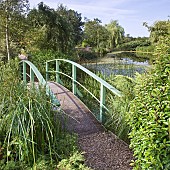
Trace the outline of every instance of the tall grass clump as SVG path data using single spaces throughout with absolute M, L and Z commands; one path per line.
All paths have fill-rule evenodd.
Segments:
M 59 161 L 70 156 L 76 149 L 76 137 L 68 134 L 62 128 L 59 120 L 61 117 L 59 112 L 52 110 L 52 104 L 49 99 L 46 95 L 44 88 L 39 87 L 39 89 L 35 88 L 27 87 L 26 84 L 22 83 L 19 77 L 19 72 L 18 61 L 12 61 L 8 63 L 0 65 L 0 109 L 0 164 L 2 169 L 24 169 L 30 167 L 34 169 L 54 169 Z M 47 168 L 44 167 L 43 164 L 48 164 Z M 41 163 L 44 168 L 39 168 Z
M 134 96 L 134 92 L 133 90 L 136 82 L 135 79 L 125 76 L 119 75 L 115 76 L 111 75 L 111 76 L 106 78 L 106 81 L 112 85 L 114 87 L 121 91 L 122 95 L 121 97 L 114 95 L 108 91 L 106 98 L 106 102 L 109 112 L 106 112 L 105 126 L 110 130 L 112 131 L 122 139 L 126 142 L 129 143 L 128 134 L 130 130 L 127 119 L 128 117 L 128 113 L 130 106 L 130 102 L 133 100 Z
M 57 157 L 57 153 L 54 152 L 55 141 L 60 129 L 60 124 L 54 118 L 54 114 L 51 110 L 51 104 L 45 93 L 43 89 L 37 90 L 33 88 L 29 90 L 25 85 L 20 82 L 18 75 L 19 71 L 16 62 L 13 62 L 13 65 L 9 63 L 1 67 L 1 73 L 0 77 L 1 81 L 0 83 L 1 99 L 1 110 L 0 114 L 1 118 L 0 126 L 1 140 L 1 147 L 3 151 L 3 155 L 5 158 L 7 163 L 12 160 L 16 160 L 25 161 L 31 165 L 36 166 L 36 161 L 39 154 L 49 153 L 50 158 Z M 16 70 L 12 69 L 15 68 Z
M 126 76 L 109 74 L 109 76 L 105 76 L 100 73 L 97 73 L 98 76 L 105 80 L 109 83 L 114 87 L 115 87 L 122 92 L 122 97 L 118 97 L 108 90 L 106 90 L 106 104 L 107 110 L 105 110 L 103 117 L 103 123 L 105 127 L 109 130 L 113 132 L 126 142 L 129 142 L 128 137 L 128 135 L 130 128 L 127 122 L 127 113 L 129 110 L 129 105 L 132 100 L 134 96 L 133 88 L 135 84 L 135 80 Z M 84 90 L 79 87 L 80 92 L 81 90 L 82 96 L 80 98 L 89 108 L 92 111 L 96 118 L 99 118 L 100 108 L 99 104 L 88 92 Z M 83 85 L 99 100 L 100 100 L 100 83 L 95 80 L 89 76 L 85 75 L 83 75 L 84 77 L 80 80 Z

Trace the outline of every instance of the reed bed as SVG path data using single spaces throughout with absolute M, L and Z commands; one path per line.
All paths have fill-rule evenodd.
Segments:
M 106 106 L 108 110 L 105 110 L 103 117 L 103 123 L 105 127 L 113 132 L 122 139 L 128 143 L 129 141 L 128 139 L 129 127 L 127 123 L 128 114 L 127 113 L 129 109 L 129 105 L 131 101 L 134 97 L 133 88 L 135 84 L 135 80 L 126 76 L 118 75 L 114 75 L 112 74 L 108 76 L 104 76 L 104 75 L 98 72 L 97 75 L 115 87 L 122 92 L 123 96 L 119 97 L 113 94 L 108 90 L 106 88 Z M 93 113 L 96 118 L 99 118 L 100 107 L 98 102 L 86 91 L 80 87 L 78 87 L 83 96 L 79 98 L 89 107 L 89 108 Z M 100 84 L 95 80 L 89 76 L 85 74 L 84 73 L 84 78 L 81 77 L 80 81 L 86 88 L 96 96 L 96 98 L 100 99 Z
M 32 169 L 38 169 L 39 164 L 48 164 L 48 168 L 52 168 L 54 169 L 59 161 L 70 156 L 76 149 L 76 136 L 68 134 L 62 127 L 60 121 L 62 115 L 61 111 L 53 111 L 53 106 L 45 92 L 45 88 L 39 87 L 38 89 L 33 86 L 32 88 L 26 86 L 26 84 L 22 83 L 19 77 L 19 72 L 18 61 L 13 61 L 6 64 L 0 64 L 0 130 L 0 165 L 2 165 L 2 169 L 24 169 L 27 167 L 32 167 Z

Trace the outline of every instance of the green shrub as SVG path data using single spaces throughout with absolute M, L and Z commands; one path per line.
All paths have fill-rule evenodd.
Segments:
M 129 51 L 130 50 L 135 51 L 136 47 L 141 46 L 149 46 L 150 45 L 150 41 L 146 40 L 135 40 L 133 41 L 132 41 L 125 43 L 122 44 L 117 47 L 119 51 L 120 50 L 128 50 Z
M 75 153 L 68 158 L 69 159 L 64 159 L 59 162 L 58 167 L 57 165 L 58 170 L 90 170 L 90 168 L 86 167 L 84 164 L 84 158 L 82 154 L 78 152 L 75 152 Z
M 76 53 L 78 53 L 79 59 L 79 60 L 85 62 L 83 61 L 95 59 L 97 58 L 97 54 L 95 52 L 87 51 L 80 51 L 80 50 Z
M 140 53 L 144 52 L 145 53 L 149 52 L 150 54 L 150 52 L 153 53 L 155 48 L 155 46 L 151 45 L 149 46 L 140 46 L 136 47 L 137 54 Z
M 65 59 L 74 59 L 70 56 L 68 56 L 62 53 L 48 50 L 43 50 L 45 51 L 37 51 L 32 53 L 30 59 L 29 59 L 38 69 L 45 79 L 45 73 L 46 61 L 56 59 L 62 58 Z
M 130 107 L 129 118 L 129 124 L 132 130 L 130 133 L 131 142 L 131 146 L 134 151 L 135 160 L 134 165 L 134 169 L 138 170 L 142 169 L 143 170 L 147 169 L 156 170 L 170 170 L 170 62 L 170 55 L 168 52 L 170 45 L 170 39 L 167 38 L 167 42 L 161 42 L 157 48 L 156 55 L 157 53 L 157 59 L 152 71 L 147 75 L 138 75 L 136 79 L 137 84 L 135 88 L 135 97 Z
M 141 58 L 146 58 L 149 59 L 152 63 L 152 60 L 155 60 L 155 58 L 153 54 L 154 54 L 154 51 L 156 47 L 152 45 L 148 46 L 138 46 L 136 49 L 136 56 L 137 56 Z

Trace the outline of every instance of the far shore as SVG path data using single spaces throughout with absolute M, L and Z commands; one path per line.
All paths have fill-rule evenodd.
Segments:
M 149 52 L 145 51 L 147 52 L 139 51 L 114 51 L 106 54 L 109 55 L 110 55 L 124 53 L 140 53 L 153 54 L 153 52 Z

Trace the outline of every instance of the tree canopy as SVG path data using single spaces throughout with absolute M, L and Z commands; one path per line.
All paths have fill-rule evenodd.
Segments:
M 13 57 L 17 56 L 19 52 L 23 47 L 26 51 L 47 50 L 51 50 L 67 54 L 74 51 L 76 46 L 83 47 L 90 46 L 93 52 L 98 53 L 102 55 L 110 51 L 117 50 L 135 50 L 139 46 L 148 46 L 158 42 L 161 37 L 165 37 L 169 34 L 170 30 L 170 21 L 158 21 L 153 24 L 153 26 L 148 26 L 148 24 L 144 22 L 144 26 L 146 26 L 150 32 L 150 41 L 146 38 L 141 39 L 140 38 L 134 38 L 129 35 L 126 38 L 124 28 L 119 24 L 118 20 L 111 20 L 109 24 L 103 25 L 101 19 L 95 18 L 92 20 L 86 18 L 83 22 L 81 14 L 74 10 L 69 9 L 65 6 L 61 4 L 55 9 L 48 6 L 42 2 L 38 4 L 37 8 L 29 9 L 29 0 L 0 0 L 0 33 L 1 37 L 0 44 L 0 56 L 1 56 L 9 60 L 12 56 Z
M 123 27 L 120 26 L 117 20 L 113 20 L 108 24 L 107 23 L 106 27 L 110 34 L 109 35 L 109 48 L 113 49 L 115 47 L 120 43 L 124 36 L 124 32 L 125 34 Z
M 147 27 L 150 33 L 150 39 L 152 43 L 156 43 L 162 38 L 166 38 L 170 33 L 170 21 L 168 20 L 166 21 L 158 21 L 154 22 L 153 26 L 147 26 L 149 25 L 145 22 L 142 24 Z
M 2 53 L 7 55 L 8 60 L 10 59 L 12 51 L 12 50 L 10 49 L 15 48 L 15 50 L 18 45 L 19 47 L 21 43 L 22 45 L 23 35 L 26 30 L 25 23 L 25 17 L 27 13 L 29 8 L 29 4 L 28 0 L 6 0 L 2 1 L 2 0 L 0 2 L 0 20 L 1 18 L 0 27 L 0 35 L 1 33 L 2 41 L 6 43 L 3 43 L 2 44 Z
M 27 35 L 31 35 L 32 32 L 32 40 L 33 45 L 37 46 L 37 48 L 44 49 L 51 49 L 56 51 L 67 52 L 71 50 L 81 41 L 82 33 L 82 28 L 84 23 L 81 20 L 81 14 L 80 14 L 73 10 L 69 10 L 61 4 L 55 11 L 54 9 L 49 7 L 42 2 L 38 5 L 38 9 L 32 9 L 28 15 L 28 20 L 30 24 L 31 27 Z M 37 32 L 37 36 L 36 38 L 34 32 Z

